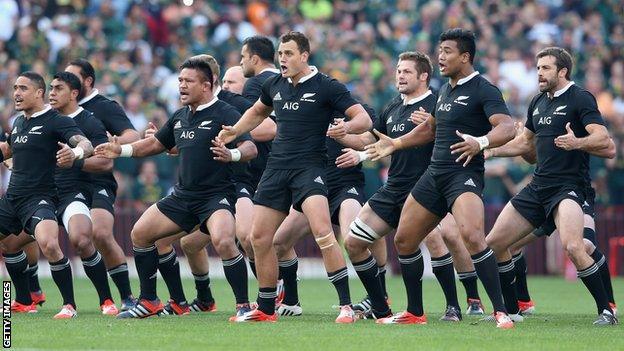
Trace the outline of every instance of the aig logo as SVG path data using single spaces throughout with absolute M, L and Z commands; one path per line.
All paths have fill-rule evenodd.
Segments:
M 538 124 L 544 125 L 550 125 L 552 117 L 548 116 L 549 117 L 540 117 L 538 121 Z
M 298 110 L 299 108 L 299 103 L 297 102 L 285 102 L 282 108 L 282 110 Z
M 183 131 L 180 136 L 181 139 L 194 139 L 195 133 L 194 131 Z
M 405 124 L 401 123 L 402 124 L 397 124 L 392 127 L 391 132 L 398 132 L 396 131 L 403 132 L 405 129 Z
M 21 136 L 17 136 L 15 140 L 15 143 L 26 143 L 28 141 L 28 137 L 27 135 L 23 135 Z
M 447 104 L 442 104 L 438 107 L 438 111 L 446 111 L 446 112 L 450 111 L 451 107 L 451 104 L 449 103 L 445 103 Z

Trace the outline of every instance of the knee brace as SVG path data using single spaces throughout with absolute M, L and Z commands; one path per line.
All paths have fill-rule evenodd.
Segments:
M 349 235 L 366 242 L 371 243 L 382 237 L 377 234 L 377 233 L 359 218 L 357 218 L 350 224 L 350 231 Z

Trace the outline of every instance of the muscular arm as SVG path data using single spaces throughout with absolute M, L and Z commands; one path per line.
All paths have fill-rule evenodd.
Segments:
M 244 162 L 256 158 L 257 154 L 257 149 L 254 143 L 248 140 L 246 140 L 237 144 L 237 148 L 241 153 L 241 157 L 240 162 Z
M 335 140 L 345 146 L 360 151 L 364 150 L 365 146 L 375 142 L 376 140 L 373 133 L 367 131 L 361 134 L 348 134 L 343 137 Z
M 160 142 L 156 137 L 153 136 L 148 138 L 138 140 L 132 143 L 131 143 L 133 150 L 132 157 L 145 157 L 158 154 L 166 150 L 165 146 L 162 144 Z
M 612 138 L 609 138 L 609 146 L 606 148 L 601 149 L 597 150 L 589 151 L 587 152 L 595 156 L 605 158 L 612 159 L 616 157 L 616 147 L 614 142 Z
M 486 135 L 489 141 L 489 144 L 488 148 L 495 148 L 499 146 L 503 145 L 509 142 L 514 138 L 515 134 L 515 130 L 513 121 L 509 115 L 503 114 L 495 114 L 490 116 L 489 120 L 494 128 Z
M 125 129 L 119 136 L 118 134 L 118 139 L 119 143 L 123 144 L 127 144 L 132 143 L 139 140 L 140 136 L 139 132 L 133 129 Z
M 250 132 L 251 136 L 255 141 L 262 142 L 267 142 L 273 140 L 276 134 L 276 123 L 270 118 L 265 118 L 259 125 Z
M 84 160 L 84 164 L 81 169 L 86 172 L 93 173 L 102 173 L 111 172 L 113 168 L 113 160 L 109 159 L 94 157 L 90 157 Z
M 7 142 L 0 142 L 0 151 L 2 152 L 3 160 L 6 160 L 12 157 L 12 150 L 10 146 Z
M 608 149 L 613 142 L 610 138 L 607 130 L 605 126 L 597 124 L 590 124 L 586 126 L 586 129 L 589 134 L 587 137 L 579 138 L 579 149 L 591 153 L 606 149 Z
M 90 156 L 92 155 L 94 150 L 92 145 L 89 139 L 82 135 L 75 135 L 68 139 L 68 141 L 69 145 L 75 148 L 79 147 L 83 149 L 85 158 Z
M 235 138 L 245 133 L 247 133 L 259 126 L 269 115 L 272 111 L 272 107 L 263 104 L 259 99 L 254 105 L 245 112 L 238 122 L 234 125 L 234 129 L 236 133 Z
M 348 118 L 348 121 L 344 123 L 347 125 L 347 134 L 360 134 L 370 130 L 372 126 L 372 122 L 371 118 L 361 104 L 357 104 L 348 108 L 345 112 L 345 114 Z
M 535 153 L 534 133 L 525 127 L 524 132 L 505 144 L 501 146 L 494 148 L 489 149 L 490 155 L 492 157 L 510 157 L 514 156 L 525 155 L 529 158 L 531 158 L 531 155 Z

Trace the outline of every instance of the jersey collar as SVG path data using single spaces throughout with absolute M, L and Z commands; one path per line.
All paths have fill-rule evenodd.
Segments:
M 550 98 L 554 98 L 559 96 L 566 92 L 571 86 L 575 84 L 575 82 L 573 81 L 571 81 L 563 88 L 553 93 L 552 97 Z
M 201 105 L 200 105 L 196 108 L 196 112 L 203 110 L 209 107 L 215 103 L 218 99 L 218 98 L 215 94 L 213 99 L 209 102 L 205 104 Z M 189 105 L 189 110 L 191 109 Z
M 41 110 L 32 114 L 30 117 L 31 119 L 42 115 L 48 112 L 51 108 L 51 106 L 49 105 L 45 105 L 43 110 Z
M 308 80 L 318 73 L 316 66 L 309 66 L 311 70 L 311 73 L 303 77 L 299 80 L 297 84 L 303 83 L 304 82 Z M 293 83 L 291 79 L 292 78 L 288 78 L 288 82 L 292 84 Z
M 470 75 L 458 80 L 457 83 L 457 85 L 461 85 L 464 84 L 469 81 L 476 76 L 480 74 L 478 71 L 474 71 L 474 72 L 470 74 Z
M 214 96 L 217 97 L 218 97 L 218 96 L 222 89 L 221 86 L 217 86 L 213 93 Z
M 93 89 L 92 93 L 89 95 L 85 97 L 79 101 L 79 105 L 81 105 L 87 102 L 93 98 L 97 95 L 99 94 L 99 93 L 98 89 Z
M 424 99 L 428 96 L 432 94 L 431 90 L 427 90 L 425 93 L 412 99 L 408 101 L 406 101 L 404 96 L 402 94 L 401 96 L 403 100 L 403 105 L 412 105 Z
M 275 68 L 271 68 L 267 67 L 268 68 L 265 68 L 258 73 L 258 75 L 268 71 L 269 72 L 276 73 L 280 73 L 280 71 L 279 70 Z
M 68 117 L 74 118 L 75 117 L 79 114 L 84 110 L 83 108 L 79 106 L 77 110 L 74 112 L 70 114 L 68 114 Z

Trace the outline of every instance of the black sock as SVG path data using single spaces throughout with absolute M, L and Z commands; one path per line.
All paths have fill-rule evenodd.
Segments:
M 297 269 L 298 271 L 298 258 L 296 257 L 292 259 L 285 261 L 279 261 L 279 271 L 281 276 L 283 280 L 284 296 L 282 303 L 285 305 L 293 306 L 299 303 L 298 296 Z
M 276 287 L 268 287 L 262 288 L 262 286 L 259 290 L 257 300 L 259 310 L 268 315 L 273 315 L 275 312 L 275 300 L 277 296 Z
M 379 269 L 376 261 L 372 255 L 359 262 L 353 262 L 353 266 L 364 286 L 371 301 L 373 310 L 377 312 L 381 315 L 387 315 L 389 312 L 389 308 L 386 301 L 386 297 L 384 293 L 383 288 L 379 279 Z
M 26 305 L 32 305 L 32 300 L 30 294 L 29 281 L 29 277 L 26 271 L 28 267 L 28 264 L 26 254 L 22 251 L 11 254 L 5 253 L 3 254 L 7 270 L 15 288 L 16 295 L 15 300 L 20 303 Z
M 481 300 L 478 292 L 477 277 L 476 271 L 469 271 L 467 272 L 458 272 L 458 276 L 460 281 L 463 285 L 466 293 L 467 299 Z
M 119 291 L 120 296 L 121 300 L 130 298 L 132 296 L 132 292 L 130 284 L 128 269 L 127 262 L 119 265 L 108 270 L 108 273 L 111 278 Z
M 240 255 L 222 261 L 224 271 L 226 278 L 232 289 L 235 296 L 236 304 L 249 303 L 248 292 L 248 285 L 247 268 L 243 254 L 238 254 Z
M 500 283 L 496 260 L 493 251 L 488 247 L 484 250 L 476 254 L 471 256 L 476 271 L 479 278 L 484 286 L 485 290 L 493 304 L 494 312 L 507 312 L 503 300 Z
M 132 247 L 135 258 L 135 263 L 140 282 L 140 294 L 138 298 L 152 301 L 157 299 L 157 280 L 158 258 L 158 254 L 155 245 L 145 248 Z
M 518 254 L 513 256 L 512 260 L 515 266 L 515 276 L 516 280 L 515 284 L 516 288 L 516 293 L 518 300 L 526 302 L 531 301 L 527 283 L 527 269 L 526 260 L 522 252 Z
M 38 277 L 38 264 L 36 263 L 34 264 L 29 264 L 29 265 L 26 272 L 27 272 L 29 280 L 30 290 L 32 292 L 41 292 L 41 289 Z
M 91 281 L 97 291 L 101 306 L 107 298 L 108 299 L 112 300 L 106 268 L 104 262 L 100 253 L 96 250 L 90 257 L 82 258 L 83 267 L 87 276 Z
M 63 305 L 70 304 L 75 308 L 76 307 L 74 295 L 71 266 L 69 261 L 67 257 L 63 257 L 62 259 L 56 262 L 49 262 L 50 266 L 51 272 L 53 279 L 60 291 L 63 299 Z
M 432 269 L 442 289 L 445 296 L 447 306 L 453 306 L 460 310 L 457 295 L 455 280 L 455 274 L 453 264 L 453 260 L 449 252 L 447 254 L 437 258 L 431 257 L 431 261 Z
M 257 272 L 256 270 L 255 261 L 250 258 L 248 258 L 249 265 L 252 272 L 254 276 L 257 280 Z
M 386 266 L 384 265 L 378 265 L 378 278 L 381 284 L 384 295 L 387 299 L 388 295 L 386 285 Z
M 598 314 L 601 314 L 603 310 L 607 310 L 612 312 L 608 304 L 608 300 L 601 277 L 598 266 L 594 263 L 589 267 L 577 272 L 578 277 L 581 278 L 584 284 L 587 288 L 593 297 L 597 306 Z
M 591 256 L 594 260 L 599 268 L 599 272 L 601 276 L 602 280 L 609 302 L 615 304 L 611 279 L 608 263 L 607 263 L 604 255 L 596 247 Z
M 348 272 L 346 266 L 336 271 L 327 273 L 329 279 L 334 286 L 337 292 L 339 299 L 339 305 L 342 306 L 347 305 L 351 305 L 351 301 L 349 288 L 348 277 Z
M 407 297 L 408 302 L 407 311 L 417 316 L 421 316 L 424 314 L 422 292 L 422 279 L 424 267 L 421 251 L 419 250 L 409 255 L 399 255 L 398 259 L 401 267 L 401 271 L 405 287 L 406 287 Z
M 515 268 L 514 264 L 512 260 L 502 262 L 498 263 L 498 268 L 501 288 L 503 296 L 506 309 L 509 314 L 515 314 L 519 313 L 518 302 L 516 294 L 515 279 Z
M 184 292 L 181 280 L 180 269 L 175 249 L 169 252 L 158 256 L 158 269 L 167 286 L 171 299 L 179 304 L 183 304 L 187 302 Z
M 209 273 L 197 275 L 198 274 L 193 273 L 194 278 L 195 282 L 195 286 L 197 291 L 197 299 L 203 302 L 214 302 L 214 298 L 211 291 L 210 286 L 210 282 Z

